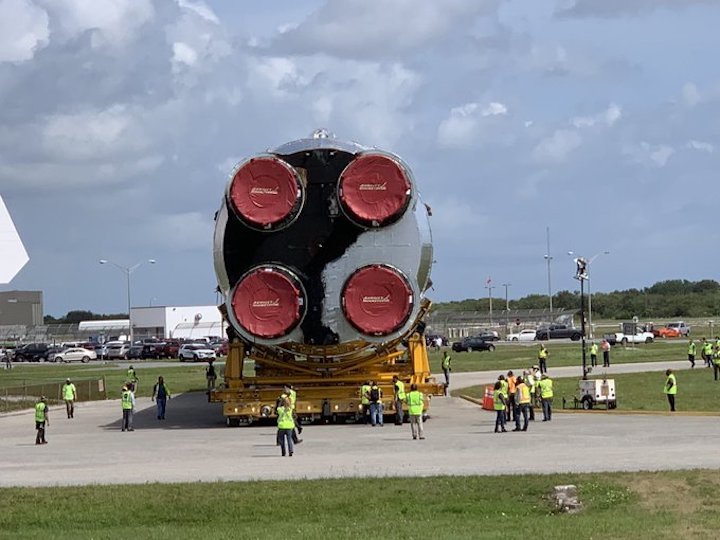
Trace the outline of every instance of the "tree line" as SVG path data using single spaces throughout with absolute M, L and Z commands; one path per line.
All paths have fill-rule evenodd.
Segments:
M 108 314 L 98 314 L 91 311 L 83 310 L 71 310 L 63 316 L 57 318 L 50 315 L 44 315 L 44 324 L 76 324 L 82 321 L 99 320 L 128 319 L 128 313 Z
M 635 316 L 646 319 L 665 317 L 672 318 L 720 316 L 720 283 L 714 280 L 689 281 L 677 279 L 657 282 L 652 286 L 640 289 L 635 288 L 608 292 L 593 292 L 592 299 L 593 318 L 629 319 Z M 436 310 L 489 311 L 489 299 L 487 298 L 470 299 L 433 304 Z M 548 295 L 532 294 L 509 302 L 510 309 L 545 309 L 549 307 Z M 553 295 L 553 308 L 580 311 L 580 292 L 563 290 Z M 493 297 L 494 309 L 504 309 L 506 299 Z

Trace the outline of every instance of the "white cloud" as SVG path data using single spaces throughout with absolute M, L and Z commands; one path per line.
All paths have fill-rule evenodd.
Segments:
M 603 124 L 609 127 L 613 126 L 622 116 L 622 110 L 618 105 L 611 103 L 606 110 L 594 115 L 590 116 L 574 117 L 571 122 L 573 126 L 578 128 L 587 127 L 592 127 L 598 124 Z
M 439 124 L 437 135 L 438 145 L 445 147 L 466 147 L 478 144 L 481 131 L 491 125 L 491 117 L 498 117 L 507 115 L 508 109 L 502 102 L 491 102 L 484 106 L 474 102 L 450 109 L 450 115 Z
M 155 14 L 154 8 L 151 0 L 39 0 L 53 16 L 52 21 L 66 38 L 72 38 L 86 31 L 92 31 L 92 45 L 96 47 L 106 45 L 121 46 L 134 39 L 140 27 L 152 20 Z
M 196 211 L 167 215 L 159 215 L 148 218 L 148 223 L 143 227 L 142 232 L 138 237 L 138 241 L 151 247 L 162 245 L 176 252 L 199 250 L 208 251 L 210 246 L 208 239 L 212 237 L 212 233 L 214 226 L 211 213 L 204 214 Z
M 171 60 L 173 64 L 173 70 L 176 71 L 180 69 L 182 65 L 189 66 L 193 66 L 197 61 L 198 56 L 196 51 L 191 47 L 185 43 L 177 42 L 173 44 L 173 56 Z
M 636 163 L 653 168 L 662 168 L 666 166 L 670 158 L 675 152 L 674 148 L 666 144 L 653 145 L 643 140 L 637 145 L 624 148 L 624 153 L 629 156 Z
M 27 0 L 0 0 L 0 62 L 22 62 L 32 59 L 36 51 L 47 45 L 49 36 L 48 15 L 43 9 L 31 3 Z
M 715 147 L 711 143 L 700 141 L 694 140 L 690 140 L 686 145 L 687 148 L 705 152 L 710 153 L 714 153 Z
M 650 13 L 658 9 L 680 9 L 702 4 L 712 4 L 716 0 L 573 0 L 571 4 L 558 10 L 560 16 L 577 17 L 613 17 L 627 15 L 638 15 Z
M 206 3 L 201 1 L 177 0 L 179 6 L 194 13 L 207 21 L 218 25 L 220 22 L 217 16 L 211 8 Z
M 550 136 L 545 138 L 538 143 L 532 151 L 532 158 L 536 161 L 542 163 L 561 163 L 567 160 L 570 154 L 582 144 L 582 139 L 579 134 L 572 130 L 558 129 Z

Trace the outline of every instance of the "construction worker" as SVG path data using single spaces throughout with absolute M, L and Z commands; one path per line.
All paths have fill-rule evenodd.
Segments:
M 135 398 L 134 394 L 126 384 L 122 389 L 121 397 L 122 411 L 122 416 L 121 431 L 134 431 L 133 424 L 133 415 L 135 403 Z
M 506 397 L 506 419 L 508 422 L 513 420 L 515 412 L 515 404 L 516 378 L 511 369 L 507 374 L 506 379 L 508 386 L 508 391 Z
M 395 425 L 403 425 L 403 404 L 405 397 L 404 382 L 400 380 L 397 376 L 393 376 L 393 382 L 394 394 L 393 398 L 395 411 Z
M 370 387 L 370 382 L 365 380 L 365 383 L 361 386 L 360 390 L 361 408 L 362 421 L 367 424 L 369 420 L 369 407 L 370 401 L 369 397 Z
M 383 414 L 382 391 L 380 387 L 378 386 L 377 381 L 372 381 L 370 387 L 369 395 L 370 419 L 371 426 L 375 427 L 376 425 L 383 426 Z
M 516 379 L 516 396 L 515 398 L 517 406 L 515 414 L 515 429 L 512 431 L 527 431 L 529 420 L 528 416 L 531 402 L 530 392 L 529 388 L 522 378 L 521 376 Z M 524 423 L 522 430 L 520 427 L 520 413 L 523 417 Z
M 156 401 L 157 409 L 157 420 L 165 420 L 166 401 L 172 398 L 162 376 L 159 376 L 156 384 L 154 385 L 151 400 Z
M 303 429 L 298 419 L 296 411 L 297 393 L 291 384 L 287 383 L 284 386 L 284 392 L 281 396 L 281 399 L 287 398 L 289 400 L 293 415 L 294 422 L 294 426 L 291 433 L 293 443 L 298 444 L 302 443 L 304 441 L 298 437 L 301 434 Z
M 691 364 L 691 368 L 695 368 L 695 357 L 697 348 L 695 343 L 693 339 L 689 339 L 688 342 L 688 348 L 687 352 L 688 356 L 688 360 Z
M 670 411 L 675 413 L 675 397 L 677 393 L 677 381 L 675 376 L 671 369 L 667 369 L 665 373 L 667 378 L 665 384 L 664 388 L 664 392 L 667 396 L 668 401 L 670 406 Z
M 65 383 L 61 389 L 61 393 L 65 402 L 66 406 L 67 418 L 69 419 L 74 417 L 74 403 L 77 399 L 77 394 L 75 385 L 71 382 L 70 378 L 67 378 Z
M 597 361 L 598 347 L 597 342 L 593 341 L 590 347 L 590 351 L 591 367 L 596 367 Z
M 277 420 L 277 427 L 278 427 L 276 439 L 278 445 L 281 446 L 281 455 L 286 457 L 286 442 L 289 456 L 292 456 L 294 451 L 292 434 L 295 428 L 295 422 L 293 416 L 293 408 L 289 396 L 285 396 L 276 408 Z
M 445 395 L 447 395 L 450 382 L 451 362 L 451 357 L 448 351 L 445 351 L 442 360 L 442 368 L 445 378 Z
M 603 367 L 610 367 L 610 349 L 611 347 L 609 342 L 604 338 L 601 343 L 601 348 L 603 352 Z
M 506 395 L 503 391 L 503 386 L 499 379 L 494 386 L 493 402 L 496 413 L 495 433 L 503 432 L 507 431 L 505 427 L 506 417 L 505 411 L 507 407 Z
M 540 372 L 542 374 L 547 372 L 547 364 L 548 352 L 544 344 L 540 344 L 538 354 L 538 360 Z
M 45 396 L 41 396 L 39 400 L 35 405 L 35 417 L 36 431 L 37 431 L 35 444 L 37 445 L 44 444 L 48 444 L 45 435 L 46 426 L 49 426 L 49 419 L 48 414 L 49 410 L 47 404 L 47 399 Z
M 413 439 L 425 439 L 424 435 L 422 415 L 424 408 L 424 396 L 417 388 L 416 384 L 411 384 L 411 391 L 406 396 L 406 400 L 408 407 L 411 429 Z
M 543 421 L 551 421 L 552 417 L 553 386 L 553 381 L 547 374 L 543 374 L 539 383 L 539 389 L 541 397 L 543 416 Z
M 702 338 L 702 346 L 701 351 L 702 357 L 705 362 L 707 367 L 711 367 L 712 363 L 713 349 L 712 343 L 708 340 L 706 338 Z
M 713 359 L 714 375 L 714 380 L 717 381 L 720 373 L 720 347 L 715 347 L 712 355 Z
M 208 395 L 209 396 L 211 391 L 215 389 L 215 387 L 217 376 L 216 371 L 214 367 L 213 360 L 209 360 L 208 365 L 206 369 L 207 389 Z
M 538 366 L 533 366 L 526 372 L 524 372 L 524 381 L 528 388 L 530 395 L 530 400 L 528 408 L 529 420 L 535 421 L 534 409 L 537 398 L 537 382 L 541 376 Z
M 136 392 L 139 381 L 134 368 L 131 364 L 127 371 L 127 377 L 128 389 L 132 392 Z

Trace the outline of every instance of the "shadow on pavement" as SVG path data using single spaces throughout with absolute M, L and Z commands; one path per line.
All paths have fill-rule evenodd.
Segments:
M 157 420 L 157 410 L 155 402 L 151 402 L 146 398 L 139 398 L 133 421 L 133 429 L 140 430 L 187 429 L 201 429 L 226 427 L 221 404 L 208 403 L 207 396 L 204 392 L 190 392 L 175 396 L 167 401 L 165 416 L 165 420 Z M 118 401 L 117 414 L 117 420 L 101 426 L 107 430 L 121 430 L 122 409 Z

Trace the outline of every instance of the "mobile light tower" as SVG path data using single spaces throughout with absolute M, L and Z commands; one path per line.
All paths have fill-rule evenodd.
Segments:
M 590 339 L 594 338 L 594 329 L 592 319 L 592 302 L 591 281 L 588 275 L 587 282 L 588 304 L 588 319 Z M 605 250 L 595 254 L 587 260 L 587 271 L 589 272 L 591 266 L 594 261 L 601 255 L 610 255 L 610 250 Z M 568 255 L 573 257 L 576 255 L 574 251 L 567 251 Z
M 589 279 L 587 271 L 588 262 L 582 256 L 574 259 L 576 266 L 576 273 L 574 277 L 580 282 L 580 306 L 581 328 L 582 363 L 582 376 L 583 380 L 587 380 L 586 344 L 585 331 L 586 333 L 585 312 L 584 289 L 584 282 Z
M 122 271 L 126 275 L 127 295 L 127 305 L 129 329 L 129 339 L 131 344 L 134 344 L 134 334 L 131 313 L 131 274 L 147 261 L 141 261 L 131 266 L 127 267 L 105 259 L 102 259 L 98 261 L 100 265 L 110 264 Z M 147 263 L 152 264 L 156 263 L 156 259 L 148 259 Z

